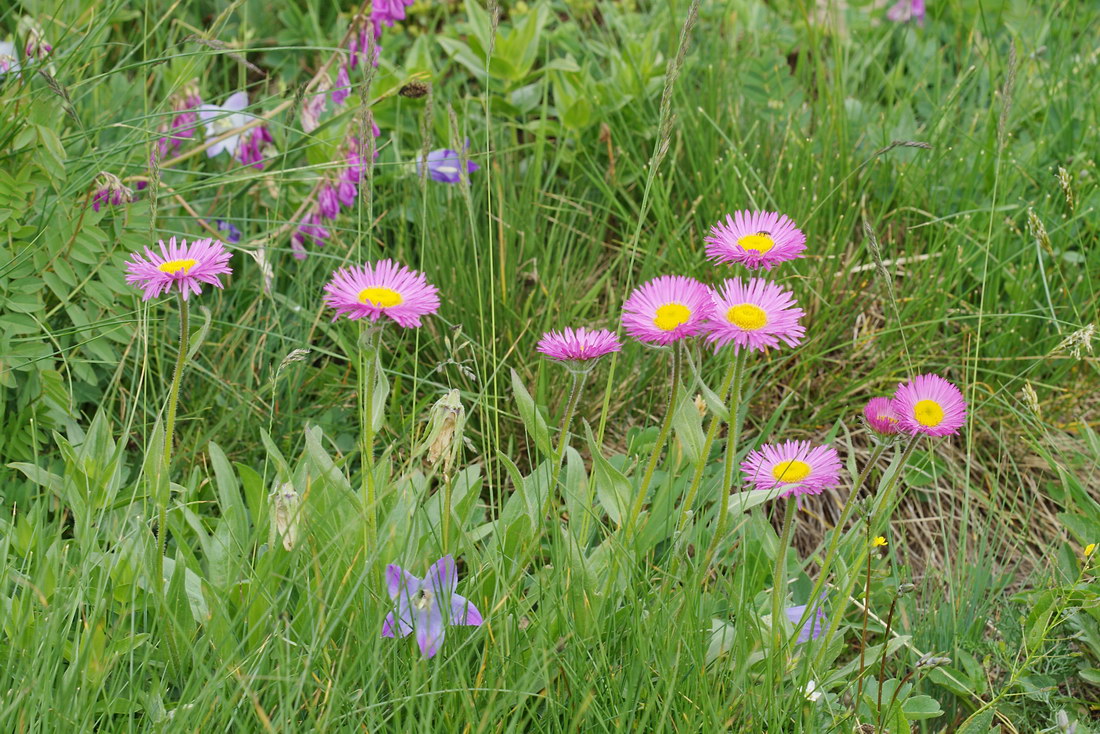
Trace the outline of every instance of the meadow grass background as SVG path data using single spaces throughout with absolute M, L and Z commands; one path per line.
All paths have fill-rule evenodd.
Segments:
M 696 585 L 655 554 L 619 566 L 597 601 L 555 519 L 526 530 L 538 550 L 521 566 L 498 518 L 515 488 L 505 457 L 526 475 L 541 462 L 513 394 L 512 369 L 555 427 L 568 391 L 569 375 L 532 351 L 541 332 L 571 324 L 615 328 L 624 295 L 639 282 L 670 271 L 713 282 L 729 271 L 705 262 L 701 241 L 717 218 L 740 207 L 785 211 L 808 235 L 807 257 L 776 272 L 807 312 L 804 346 L 767 355 L 752 370 L 745 436 L 834 439 L 854 467 L 870 450 L 857 416 L 864 402 L 915 372 L 936 371 L 961 385 L 973 411 L 963 436 L 918 450 L 876 568 L 872 610 L 881 619 L 902 582 L 918 587 L 900 600 L 888 666 L 900 679 L 926 651 L 950 657 L 949 675 L 922 675 L 919 688 L 945 712 L 920 723 L 924 731 L 954 731 L 976 711 L 1010 731 L 1054 730 L 1061 709 L 1086 732 L 1100 696 L 1100 621 L 1096 583 L 1081 571 L 1083 546 L 1100 540 L 1096 356 L 1060 345 L 1097 319 L 1100 6 L 1082 2 L 931 0 L 925 25 L 888 23 L 881 2 L 704 2 L 686 35 L 687 1 L 505 3 L 492 65 L 484 61 L 492 8 L 423 1 L 383 36 L 381 68 L 341 113 L 306 134 L 296 116 L 301 88 L 337 48 L 354 8 L 318 3 L 27 2 L 0 10 L 0 37 L 20 39 L 20 17 L 34 17 L 55 47 L 47 65 L 0 82 L 0 498 L 1 727 L 6 731 L 851 731 L 861 718 L 849 710 L 862 618 L 851 609 L 832 671 L 801 668 L 777 689 L 749 663 L 776 546 L 770 508 L 758 507 L 736 526 L 727 557 Z M 378 450 L 410 515 L 371 543 L 343 500 L 361 487 L 356 327 L 329 321 L 320 289 L 337 266 L 385 256 L 423 270 L 442 292 L 441 312 L 418 331 L 386 333 L 382 357 L 390 389 Z M 195 217 L 230 220 L 244 231 L 224 292 L 207 290 L 192 309 L 195 349 L 183 386 L 172 477 L 168 605 L 152 597 L 148 560 L 154 549 L 146 459 L 170 380 L 179 325 L 172 299 L 145 304 L 121 280 L 126 255 L 162 237 L 203 235 Z M 269 123 L 280 155 L 261 171 L 200 154 L 160 170 L 157 183 L 129 206 L 90 210 L 95 175 L 146 176 L 157 126 L 171 115 L 166 97 L 194 77 L 208 103 L 247 88 L 257 113 L 292 103 Z M 667 364 L 653 351 L 631 343 L 590 376 L 577 414 L 620 468 L 648 456 L 666 401 Z M 452 629 L 439 657 L 421 662 L 412 643 L 378 638 L 388 603 L 379 569 L 395 560 L 419 575 L 444 551 L 459 557 L 464 592 L 487 616 L 481 630 Z M 349 120 L 372 100 L 381 151 L 354 212 L 341 216 L 329 245 L 295 261 L 284 226 L 330 162 Z M 460 389 L 468 415 L 456 539 L 445 547 L 438 534 L 440 485 L 415 452 L 429 407 L 449 388 Z M 287 479 L 309 492 L 302 542 L 287 553 L 269 533 L 268 491 Z M 847 492 L 807 502 L 796 535 L 804 587 Z M 412 163 L 420 149 L 461 146 L 481 167 L 464 187 L 419 181 Z M 816 705 L 801 695 L 807 677 L 841 681 Z M 430 81 L 431 95 L 414 100 L 395 93 L 410 80 Z M 261 246 L 274 271 L 270 291 L 251 253 Z M 578 423 L 572 443 L 591 468 L 591 446 Z M 701 357 L 703 377 L 713 385 L 725 363 Z M 713 619 L 727 619 L 734 642 L 711 635 Z M 672 448 L 662 483 L 684 470 Z M 282 364 L 292 349 L 311 349 L 305 360 Z

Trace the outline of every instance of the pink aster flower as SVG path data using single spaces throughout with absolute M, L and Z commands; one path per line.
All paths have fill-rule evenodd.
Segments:
M 144 257 L 138 253 L 131 253 L 132 260 L 126 263 L 126 282 L 144 289 L 143 300 L 154 298 L 176 286 L 186 301 L 192 292 L 196 295 L 201 294 L 200 283 L 206 283 L 221 289 L 222 285 L 217 276 L 233 272 L 228 265 L 231 254 L 221 241 L 208 238 L 193 241 L 189 244 L 185 239 L 178 242 L 174 236 L 167 244 L 162 239 L 159 243 L 159 254 L 146 247 Z
M 595 360 L 607 354 L 621 350 L 621 344 L 616 334 L 608 329 L 589 330 L 582 327 L 575 329 L 567 327 L 561 332 L 551 331 L 544 334 L 537 346 L 537 351 L 551 359 L 562 362 L 585 362 Z
M 447 626 L 480 626 L 483 621 L 482 615 L 473 603 L 457 593 L 458 576 L 454 558 L 448 554 L 432 565 L 424 579 L 419 579 L 395 564 L 387 565 L 385 576 L 388 594 L 395 604 L 395 610 L 389 613 L 383 622 L 382 637 L 405 637 L 414 632 L 423 658 L 431 658 L 438 652 L 444 639 Z
M 891 399 L 884 397 L 875 397 L 870 400 L 864 408 L 863 412 L 866 423 L 873 432 L 885 436 L 897 434 L 899 421 L 894 411 Z
M 829 446 L 813 446 L 807 441 L 788 441 L 781 444 L 767 444 L 751 452 L 740 467 L 747 476 L 747 480 L 759 490 L 778 491 L 778 497 L 820 494 L 826 488 L 839 485 L 841 465 L 837 452 Z
M 947 380 L 935 374 L 919 375 L 908 382 L 898 385 L 892 401 L 893 409 L 898 420 L 898 427 L 901 432 L 912 435 L 921 434 L 932 436 L 955 435 L 964 424 L 967 416 L 967 405 L 959 389 Z
M 706 325 L 708 329 L 707 340 L 721 347 L 733 342 L 735 351 L 746 348 L 752 351 L 761 351 L 779 346 L 781 341 L 792 348 L 800 343 L 805 331 L 798 321 L 805 313 L 798 308 L 791 292 L 763 279 L 754 278 L 743 281 L 739 278 L 725 279 L 717 291 L 712 292 L 712 314 Z
M 705 238 L 707 255 L 712 260 L 731 264 L 738 263 L 751 270 L 761 268 L 768 270 L 779 263 L 800 257 L 805 248 L 805 236 L 787 216 L 778 213 L 758 211 L 737 211 L 712 227 L 710 235 Z
M 440 305 L 437 288 L 426 281 L 425 275 L 387 259 L 364 265 L 354 266 L 336 271 L 332 279 L 325 287 L 327 304 L 337 312 L 333 319 L 345 314 L 350 319 L 370 318 L 374 322 L 384 315 L 406 328 L 421 326 L 421 316 L 434 314 Z
M 683 276 L 661 276 L 644 284 L 631 293 L 623 307 L 622 322 L 628 334 L 642 342 L 663 346 L 703 332 L 705 323 L 712 310 L 710 291 L 706 286 L 691 278 Z

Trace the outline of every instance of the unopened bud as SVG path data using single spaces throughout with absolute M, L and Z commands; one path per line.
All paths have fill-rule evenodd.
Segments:
M 298 540 L 300 510 L 301 506 L 301 498 L 291 483 L 284 483 L 275 489 L 269 497 L 272 504 L 272 529 L 274 534 L 282 538 L 283 548 L 289 551 L 293 549 Z
M 915 588 L 915 585 L 911 583 L 903 583 L 898 586 L 897 593 L 898 596 L 902 596 L 912 592 Z
M 701 393 L 697 393 L 694 399 L 694 405 L 701 418 L 705 418 L 707 414 L 708 410 L 706 403 Z
M 930 654 L 925 654 L 920 658 L 916 664 L 916 669 L 930 669 L 950 664 L 951 658 L 939 656 L 934 656 Z
M 427 446 L 426 462 L 433 467 L 442 462 L 441 472 L 445 477 L 449 477 L 462 442 L 465 420 L 465 410 L 461 402 L 459 390 L 453 389 L 436 402 L 429 413 L 429 432 L 425 442 Z

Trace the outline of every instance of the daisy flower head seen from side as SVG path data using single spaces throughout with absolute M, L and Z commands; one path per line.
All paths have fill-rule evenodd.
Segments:
M 686 276 L 661 276 L 644 284 L 632 292 L 624 304 L 622 322 L 628 334 L 639 341 L 655 345 L 665 346 L 685 338 L 703 333 L 706 320 L 710 317 L 712 308 L 710 290 L 700 282 Z
M 868 401 L 863 410 L 863 414 L 866 424 L 874 433 L 884 436 L 891 436 L 897 434 L 899 430 L 899 422 L 893 408 L 892 399 L 885 397 L 875 397 Z
M 769 270 L 777 264 L 800 257 L 805 248 L 805 236 L 789 217 L 779 213 L 762 211 L 738 211 L 712 226 L 710 235 L 705 238 L 707 257 L 714 261 L 730 264 L 739 264 L 751 270 L 762 268 Z
M 440 304 L 436 287 L 429 283 L 424 274 L 387 259 L 359 266 L 338 269 L 324 289 L 326 305 L 335 310 L 334 320 L 342 315 L 354 320 L 364 318 L 376 321 L 385 316 L 405 328 L 420 327 L 422 317 L 436 312 Z
M 922 434 L 935 437 L 955 435 L 966 422 L 967 404 L 958 388 L 944 378 L 934 374 L 924 374 L 898 385 L 892 401 L 892 406 L 898 421 L 899 431 L 911 435 Z
M 840 485 L 841 464 L 837 452 L 829 446 L 813 446 L 809 441 L 787 441 L 781 444 L 766 444 L 750 453 L 741 466 L 749 484 L 754 485 L 756 489 L 777 492 L 776 497 L 782 497 L 820 494 L 824 489 Z
M 796 302 L 791 292 L 773 283 L 755 277 L 742 282 L 741 278 L 726 279 L 712 294 L 712 315 L 706 325 L 708 341 L 720 348 L 732 343 L 736 352 L 743 348 L 756 351 L 779 347 L 781 342 L 791 347 L 799 345 L 805 333 L 804 327 L 798 322 L 805 312 L 796 306 Z
M 200 295 L 202 282 L 222 289 L 219 275 L 229 275 L 232 271 L 228 264 L 231 254 L 221 241 L 208 238 L 189 242 L 172 237 L 166 244 L 162 239 L 159 243 L 159 252 L 147 247 L 144 254 L 134 252 L 126 265 L 126 282 L 143 290 L 143 300 L 150 300 L 176 286 L 186 301 L 190 294 Z
M 567 327 L 561 331 L 551 331 L 544 333 L 536 348 L 538 352 L 551 359 L 574 366 L 588 366 L 583 363 L 591 363 L 607 354 L 621 350 L 621 344 L 617 335 L 608 329 L 590 330 L 583 327 L 575 329 Z

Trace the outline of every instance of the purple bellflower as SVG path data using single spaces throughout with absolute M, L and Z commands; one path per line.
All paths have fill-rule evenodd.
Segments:
M 419 579 L 396 565 L 388 565 L 385 574 L 388 593 L 395 604 L 395 610 L 387 615 L 382 628 L 382 637 L 403 637 L 415 632 L 417 643 L 424 658 L 431 658 L 439 651 L 445 636 L 445 627 L 454 625 L 480 626 L 483 620 L 482 615 L 471 601 L 456 593 L 458 578 L 455 560 L 448 554 L 433 564 L 424 579 Z

